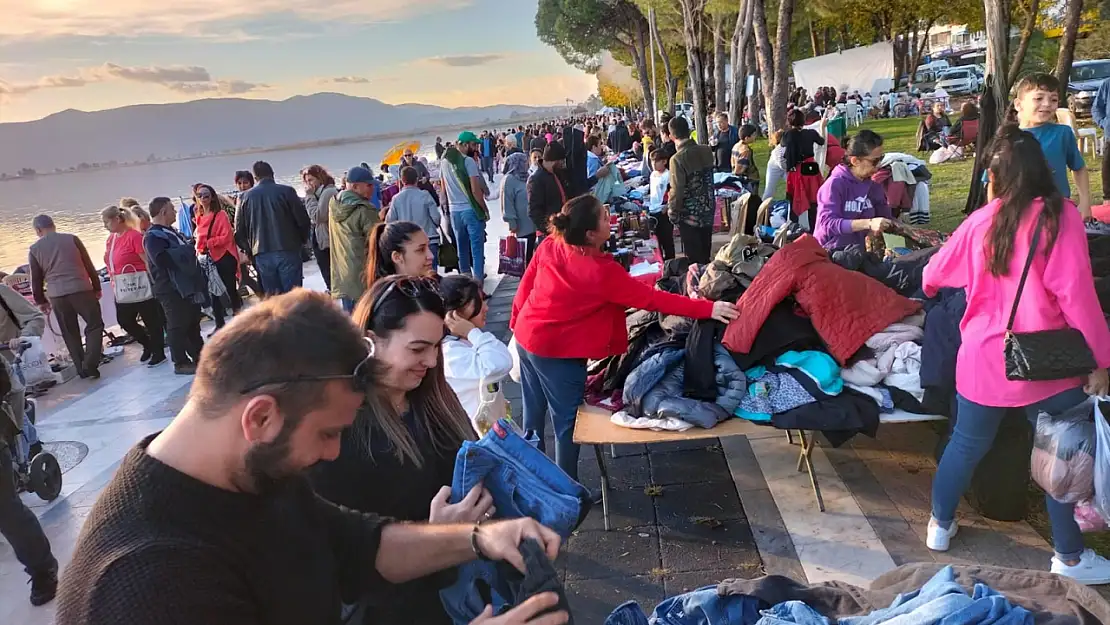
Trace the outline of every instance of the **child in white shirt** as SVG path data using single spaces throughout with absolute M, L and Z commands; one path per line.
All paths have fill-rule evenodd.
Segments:
M 649 200 L 649 214 L 658 215 L 662 213 L 665 205 L 664 198 L 669 186 L 669 160 L 663 150 L 656 150 L 651 153 L 653 167 L 650 176 L 649 189 L 650 193 Z
M 450 333 L 443 341 L 444 372 L 448 383 L 455 392 L 477 433 L 484 434 L 484 429 L 475 421 L 484 403 L 497 403 L 486 411 L 495 419 L 505 416 L 505 401 L 499 386 L 514 364 L 507 346 L 491 333 L 484 332 L 488 307 L 482 296 L 482 284 L 468 275 L 449 275 L 440 281 L 440 290 L 447 312 L 445 323 Z

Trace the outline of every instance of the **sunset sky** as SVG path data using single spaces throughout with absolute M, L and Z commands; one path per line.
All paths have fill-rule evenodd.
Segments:
M 596 79 L 566 64 L 555 51 L 539 41 L 534 30 L 536 0 L 180 0 L 164 3 L 143 0 L 0 0 L 0 122 L 29 121 L 69 108 L 96 110 L 141 103 L 163 103 L 224 96 L 278 99 L 324 91 L 377 98 L 388 103 L 418 102 L 451 107 L 505 103 L 543 105 L 583 99 L 596 90 Z

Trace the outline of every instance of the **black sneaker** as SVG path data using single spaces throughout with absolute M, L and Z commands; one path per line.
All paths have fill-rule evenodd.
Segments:
M 191 363 L 190 364 L 174 365 L 174 373 L 178 375 L 196 375 L 196 365 Z
M 161 364 L 167 360 L 164 352 L 160 353 L 154 353 L 147 364 L 147 366 L 152 368 L 157 366 Z
M 56 595 L 58 583 L 57 573 L 56 570 L 32 575 L 30 582 L 31 586 L 30 603 L 34 606 L 42 606 L 52 601 Z
M 88 379 L 97 380 L 101 378 L 101 374 L 98 368 L 94 368 L 84 372 L 84 377 Z
M 144 348 L 144 349 L 140 358 L 140 362 L 146 362 L 150 360 L 153 356 L 153 352 L 148 348 Z

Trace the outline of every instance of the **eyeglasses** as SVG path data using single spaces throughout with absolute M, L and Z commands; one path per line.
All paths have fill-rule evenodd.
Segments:
M 353 392 L 362 393 L 369 389 L 370 377 L 373 370 L 373 361 L 375 353 L 375 347 L 371 339 L 363 337 L 368 349 L 367 355 L 355 368 L 351 374 L 317 375 L 305 375 L 282 378 L 273 378 L 249 385 L 240 391 L 240 395 L 247 395 L 268 386 L 317 382 L 325 382 L 339 380 L 350 380 Z
M 417 298 L 424 292 L 430 292 L 440 295 L 439 283 L 435 278 L 427 277 L 401 277 L 394 280 L 375 299 L 372 305 L 371 312 L 371 316 L 378 311 L 380 306 L 395 289 L 410 298 Z

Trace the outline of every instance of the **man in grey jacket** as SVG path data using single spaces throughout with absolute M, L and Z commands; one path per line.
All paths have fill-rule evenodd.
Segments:
M 440 240 L 440 225 L 442 221 L 442 214 L 431 195 L 426 191 L 418 187 L 420 176 L 414 167 L 404 167 L 400 173 L 403 186 L 400 192 L 392 198 L 386 217 L 386 222 L 407 221 L 419 224 L 429 238 L 429 246 L 433 255 L 433 270 L 438 268 L 438 251 Z

